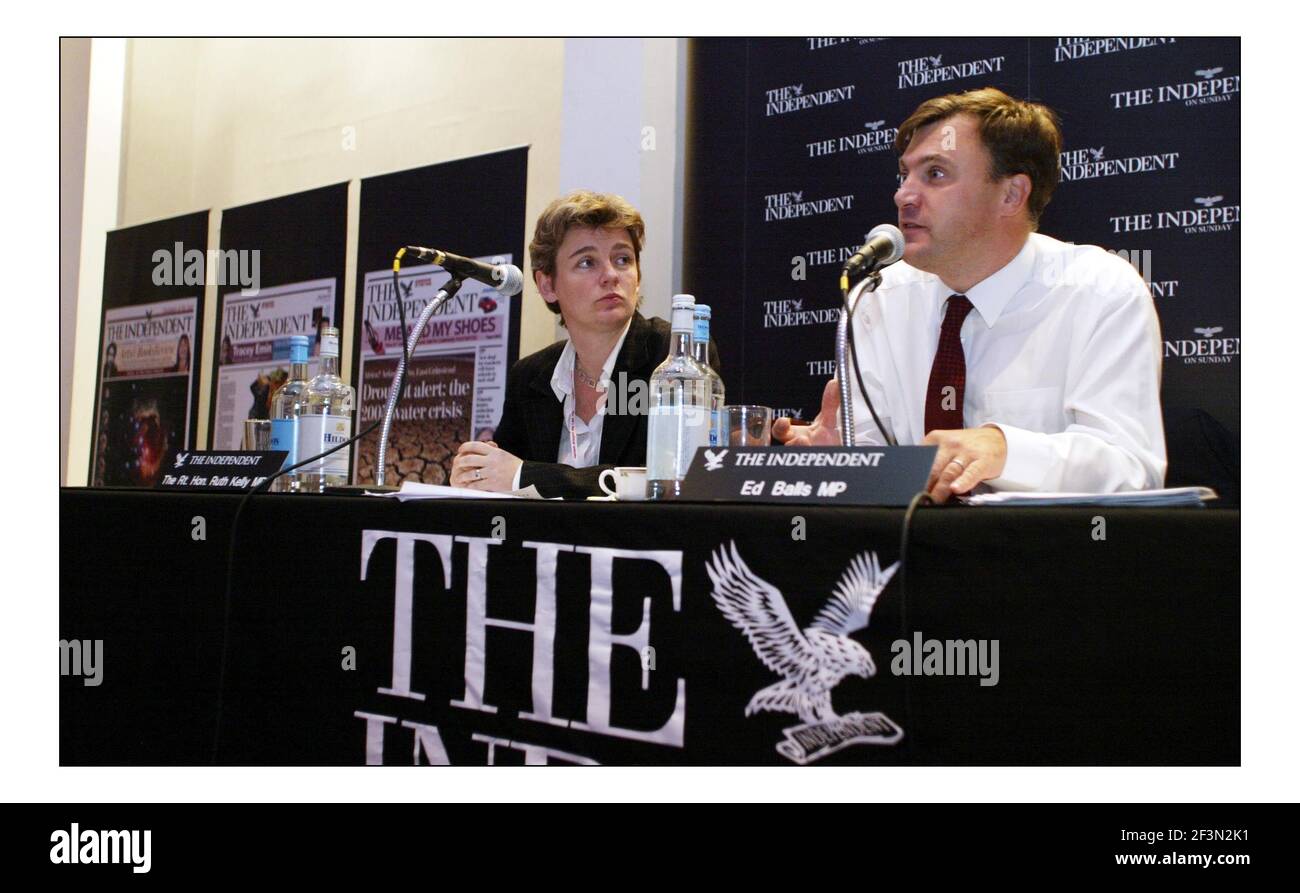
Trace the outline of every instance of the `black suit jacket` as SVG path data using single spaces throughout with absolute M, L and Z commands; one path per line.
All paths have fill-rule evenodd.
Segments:
M 557 399 L 550 382 L 565 346 L 563 340 L 518 361 L 509 372 L 502 416 L 494 437 L 498 446 L 523 460 L 519 486 L 534 485 L 543 496 L 574 498 L 603 494 L 597 481 L 602 470 L 616 466 L 642 466 L 646 464 L 647 420 L 645 413 L 606 415 L 603 424 L 598 466 L 575 468 L 556 462 L 564 423 L 563 402 Z M 610 376 L 615 385 L 620 384 L 620 372 L 625 373 L 628 384 L 638 379 L 647 385 L 653 370 L 666 359 L 670 343 L 670 323 L 658 318 L 647 319 L 638 312 L 634 315 Z M 719 367 L 715 343 L 710 342 L 710 363 L 716 371 Z

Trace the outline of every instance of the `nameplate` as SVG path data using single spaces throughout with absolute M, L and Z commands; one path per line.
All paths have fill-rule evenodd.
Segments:
M 243 491 L 256 487 L 281 468 L 288 455 L 287 451 L 181 451 L 174 456 L 172 465 L 161 476 L 155 488 L 172 490 Z
M 698 448 L 683 484 L 682 499 L 773 503 L 820 504 L 867 506 L 907 506 L 915 495 L 925 489 L 937 446 L 862 447 L 775 447 L 748 447 Z

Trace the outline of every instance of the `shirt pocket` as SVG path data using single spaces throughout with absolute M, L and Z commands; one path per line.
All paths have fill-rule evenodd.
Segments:
M 1059 432 L 1065 429 L 1064 412 L 1060 388 L 1049 387 L 1032 389 L 989 391 L 984 393 L 985 417 L 982 422 L 998 422 L 1032 431 L 1047 433 Z

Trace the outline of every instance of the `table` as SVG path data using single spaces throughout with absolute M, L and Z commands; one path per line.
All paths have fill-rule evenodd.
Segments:
M 60 760 L 63 765 L 358 764 L 848 764 L 1237 765 L 1240 761 L 1240 518 L 1237 510 L 925 507 L 913 516 L 905 565 L 874 596 L 868 569 L 848 602 L 868 625 L 835 614 L 833 592 L 860 555 L 874 553 L 882 576 L 899 560 L 904 512 L 895 509 L 729 504 L 635 504 L 446 500 L 411 502 L 360 496 L 259 495 L 249 501 L 236 530 L 230 602 L 225 589 L 237 495 L 66 488 L 60 494 L 60 639 L 103 642 L 101 685 L 69 673 L 60 682 Z M 761 690 L 774 709 L 746 712 Z

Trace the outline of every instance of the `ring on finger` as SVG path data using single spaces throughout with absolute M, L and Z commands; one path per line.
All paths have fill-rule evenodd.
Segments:
M 953 457 L 949 462 L 958 464 L 963 471 L 967 468 L 967 463 L 956 457 Z

